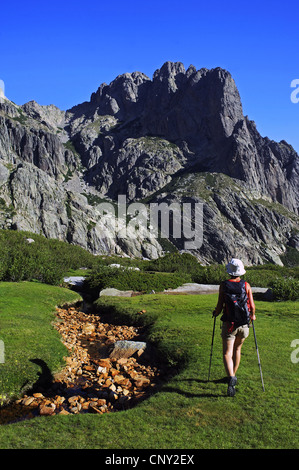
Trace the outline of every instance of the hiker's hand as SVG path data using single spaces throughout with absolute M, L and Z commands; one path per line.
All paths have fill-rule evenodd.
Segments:
M 256 319 L 256 317 L 254 313 L 249 315 L 251 316 L 250 317 L 251 321 L 255 321 Z
M 216 310 L 214 310 L 212 315 L 213 317 L 217 317 L 218 315 L 216 312 Z

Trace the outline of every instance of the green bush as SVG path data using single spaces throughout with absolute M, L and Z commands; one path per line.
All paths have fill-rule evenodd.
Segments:
M 147 270 L 161 272 L 166 272 L 173 273 L 171 272 L 191 273 L 195 272 L 198 268 L 199 264 L 196 258 L 190 254 L 186 253 L 181 254 L 177 253 L 169 253 L 162 257 L 152 261 L 150 261 L 146 267 Z
M 292 247 L 288 247 L 285 253 L 285 254 L 280 257 L 284 265 L 291 267 L 296 266 L 298 266 L 299 262 L 299 251 L 296 249 Z
M 97 257 L 96 264 L 99 269 L 104 266 L 107 266 L 113 263 L 117 263 L 127 267 L 132 266 L 139 267 L 140 270 L 144 272 L 169 273 L 174 273 L 183 275 L 187 274 L 191 280 L 190 282 L 205 284 L 211 284 L 218 285 L 224 280 L 228 278 L 224 264 L 220 265 L 201 266 L 198 261 L 193 255 L 186 253 L 169 253 L 164 256 L 155 260 L 148 261 L 135 259 L 114 257 L 109 256 Z M 260 287 L 270 287 L 274 281 L 287 278 L 299 279 L 299 266 L 280 266 L 272 264 L 266 265 L 261 265 L 246 267 L 246 274 L 242 277 L 253 286 Z
M 273 295 L 275 300 L 290 300 L 294 301 L 299 299 L 299 281 L 294 279 L 288 278 L 290 279 L 278 279 L 272 282 L 271 287 L 273 291 Z
M 273 265 L 261 265 L 247 268 L 247 271 L 243 278 L 253 286 L 264 287 L 272 287 L 272 284 L 276 281 L 292 278 L 293 279 L 299 279 L 299 267 L 292 267 Z
M 62 282 L 64 276 L 69 269 L 77 269 L 83 266 L 88 267 L 92 267 L 94 260 L 94 256 L 82 248 L 58 240 L 48 239 L 40 235 L 24 232 L 0 230 L 0 248 L 1 252 L 0 263 L 0 281 L 10 281 L 15 282 L 36 280 L 44 283 L 56 285 Z M 32 238 L 35 243 L 28 243 L 25 239 Z
M 107 288 L 115 288 L 121 290 L 132 290 L 138 292 L 148 293 L 152 291 L 159 292 L 169 288 L 175 288 L 187 282 L 191 282 L 191 276 L 186 274 L 174 273 L 165 273 L 145 272 L 119 268 L 114 268 L 107 266 L 102 266 L 92 270 L 87 277 L 85 283 L 85 288 L 93 298 L 97 298 L 101 290 Z
M 96 257 L 81 247 L 73 245 L 54 239 L 47 239 L 40 235 L 24 232 L 5 230 L 0 230 L 0 281 L 12 281 L 35 280 L 49 284 L 57 285 L 61 283 L 65 274 L 71 270 L 75 270 L 81 267 L 94 268 L 91 281 L 93 285 L 92 289 L 111 287 L 147 292 L 152 290 L 161 291 L 167 288 L 177 287 L 185 282 L 191 282 L 218 285 L 228 277 L 224 265 L 201 266 L 196 257 L 187 253 L 169 253 L 158 259 L 152 261 L 105 255 Z M 299 281 L 299 266 L 258 265 L 260 266 L 248 267 L 244 279 L 253 286 L 264 287 L 271 287 L 274 281 L 291 278 Z M 139 272 L 121 269 L 113 270 L 107 267 L 114 262 L 125 267 L 139 267 Z M 29 245 L 25 238 L 33 238 L 35 242 Z M 91 289 L 91 284 L 87 287 Z
M 274 270 L 270 270 L 264 269 L 262 270 L 255 270 L 251 271 L 247 270 L 246 275 L 245 273 L 244 278 L 251 286 L 262 287 L 271 287 L 271 284 L 275 281 L 282 278 L 282 273 L 280 273 Z
M 226 270 L 224 265 L 209 265 L 211 266 L 199 267 L 198 267 L 196 272 L 192 273 L 192 278 L 193 282 L 205 284 L 209 284 L 218 285 L 228 277 Z

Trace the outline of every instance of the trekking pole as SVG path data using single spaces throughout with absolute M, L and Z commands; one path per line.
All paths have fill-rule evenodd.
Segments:
M 209 367 L 208 380 L 209 382 L 210 376 L 211 365 L 212 359 L 213 347 L 214 337 L 216 321 L 216 316 L 214 316 L 213 330 L 212 337 L 211 349 L 210 356 L 210 362 Z
M 259 370 L 260 368 L 260 373 L 262 384 L 263 391 L 265 392 L 263 377 L 262 372 L 260 358 L 258 348 L 256 336 L 254 324 L 254 322 L 252 319 L 252 324 L 254 336 L 256 348 L 258 360 Z

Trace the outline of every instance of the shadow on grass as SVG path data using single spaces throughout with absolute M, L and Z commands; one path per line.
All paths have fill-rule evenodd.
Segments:
M 36 359 L 30 359 L 30 363 L 31 362 L 41 367 L 41 372 L 38 372 L 38 379 L 33 385 L 31 391 L 36 390 L 40 388 L 44 388 L 46 389 L 51 386 L 54 380 L 54 378 L 51 372 L 51 371 L 45 362 L 41 359 L 40 359 L 34 358 Z
M 0 407 L 0 425 L 14 423 L 28 419 L 34 418 L 38 415 L 36 410 L 32 409 L 28 406 L 23 406 L 19 401 L 21 400 L 12 400 Z M 41 368 L 41 371 L 37 372 L 38 378 L 34 384 L 29 388 L 27 388 L 28 382 L 27 380 L 22 387 L 26 392 L 26 396 L 31 395 L 37 391 L 41 390 L 45 390 L 50 387 L 54 379 L 50 369 L 47 365 L 42 359 L 35 358 L 33 359 L 29 359 L 29 361 L 37 365 Z
M 202 392 L 204 393 L 196 393 L 183 390 L 180 389 L 175 387 L 167 385 L 163 387 L 163 391 L 172 392 L 177 393 L 183 395 L 188 398 L 200 397 L 211 398 L 218 398 L 223 396 L 223 391 L 219 391 L 217 394 L 205 391 Z M 211 381 L 198 379 L 196 378 L 182 379 L 181 382 L 195 382 L 199 384 L 206 384 L 210 383 L 219 384 L 226 384 L 227 382 L 227 377 L 225 377 L 220 379 L 214 380 L 209 380 Z

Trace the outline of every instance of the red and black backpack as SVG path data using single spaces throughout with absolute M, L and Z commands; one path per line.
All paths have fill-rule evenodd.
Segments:
M 243 279 L 238 282 L 234 282 L 227 280 L 222 283 L 223 288 L 224 292 L 224 304 L 225 302 L 224 313 L 220 320 L 224 321 L 228 321 L 234 324 L 234 327 L 243 326 L 241 325 L 249 324 L 250 318 L 249 316 L 248 299 L 246 291 L 246 283 Z

